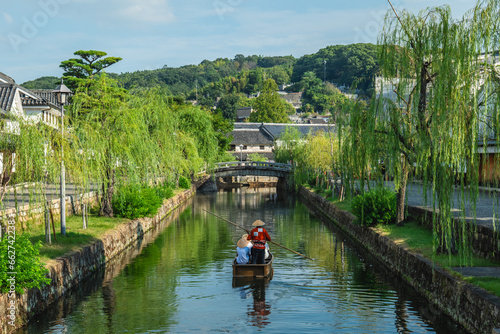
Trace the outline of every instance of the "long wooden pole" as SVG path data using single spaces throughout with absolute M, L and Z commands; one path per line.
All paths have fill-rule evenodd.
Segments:
M 214 216 L 231 224 L 244 230 L 248 233 L 250 233 L 250 231 L 243 227 L 213 213 L 204 209 L 201 209 L 204 211 Z M 270 241 L 270 243 L 285 249 L 296 254 L 306 258 L 313 261 L 313 259 L 307 256 L 290 249 L 277 243 L 273 241 Z

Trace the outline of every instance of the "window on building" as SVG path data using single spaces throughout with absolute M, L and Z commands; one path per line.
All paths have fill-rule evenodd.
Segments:
M 247 150 L 247 145 L 244 145 L 243 148 L 243 150 Z
M 236 149 L 236 145 L 231 145 L 230 149 L 231 151 L 235 151 Z
M 260 145 L 260 150 L 264 150 L 265 148 L 265 146 L 264 145 Z

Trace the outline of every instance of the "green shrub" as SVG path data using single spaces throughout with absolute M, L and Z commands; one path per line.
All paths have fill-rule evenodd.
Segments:
M 159 198 L 163 199 L 167 199 L 172 197 L 173 195 L 173 190 L 171 184 L 167 182 L 165 182 L 165 183 L 157 185 L 155 188 L 155 190 Z
M 27 234 L 16 235 L 15 239 L 9 238 L 10 234 L 0 240 L 0 292 L 5 293 L 10 292 L 11 283 L 15 287 L 15 291 L 20 294 L 24 293 L 25 288 L 41 287 L 41 284 L 50 284 L 50 279 L 44 275 L 48 271 L 40 261 L 40 256 L 39 252 L 42 245 L 40 241 L 35 244 L 31 243 Z M 15 276 L 15 281 L 8 281 L 12 276 Z M 11 272 L 16 273 L 15 275 L 7 274 Z
M 268 160 L 266 157 L 257 153 L 253 153 L 249 155 L 248 160 L 253 161 L 260 162 L 264 162 Z
M 179 187 L 185 189 L 189 189 L 191 186 L 191 182 L 186 178 L 187 177 L 181 176 L 179 178 Z
M 358 217 L 362 225 L 367 226 L 373 226 L 377 224 L 389 224 L 394 222 L 396 217 L 396 193 L 384 187 L 378 187 L 363 194 L 356 196 L 351 203 L 352 213 Z
M 151 187 L 133 184 L 120 187 L 113 198 L 112 203 L 114 213 L 119 217 L 123 217 L 132 219 L 154 215 L 163 202 L 163 198 L 160 197 L 156 189 Z

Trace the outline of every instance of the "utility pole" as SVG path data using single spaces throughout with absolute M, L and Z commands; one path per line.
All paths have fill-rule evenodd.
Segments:
M 324 63 L 324 84 L 326 84 L 326 65 L 327 61 L 325 58 Z

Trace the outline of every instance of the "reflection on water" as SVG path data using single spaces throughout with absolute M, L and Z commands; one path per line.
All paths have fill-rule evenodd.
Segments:
M 264 328 L 269 322 L 269 316 L 271 312 L 271 307 L 269 303 L 266 303 L 265 294 L 267 285 L 265 280 L 257 280 L 249 286 L 252 291 L 253 301 L 253 305 L 252 309 L 248 311 L 252 325 L 260 328 Z
M 256 279 L 250 278 L 233 278 L 233 287 L 236 288 L 239 293 L 241 299 L 244 300 L 251 297 L 253 301 L 252 305 L 248 305 L 248 314 L 250 322 L 254 327 L 263 328 L 270 323 L 269 316 L 271 313 L 271 307 L 270 303 L 266 302 L 266 290 L 273 276 L 269 278 Z
M 290 196 L 276 194 L 275 189 L 238 189 L 214 194 L 199 194 L 158 231 L 148 235 L 123 257 L 118 259 L 104 271 L 96 274 L 29 326 L 18 332 L 23 333 L 207 333 L 214 332 L 247 333 L 261 332 L 272 333 L 460 333 L 459 328 L 399 280 L 355 246 L 345 241 L 341 234 L 312 217 L 305 207 Z M 206 213 L 201 209 L 209 210 L 248 229 L 257 218 L 263 220 L 273 240 L 284 246 L 315 258 L 311 261 L 271 244 L 275 258 L 273 280 L 234 281 L 232 277 L 232 261 L 235 255 L 236 243 L 243 231 Z

